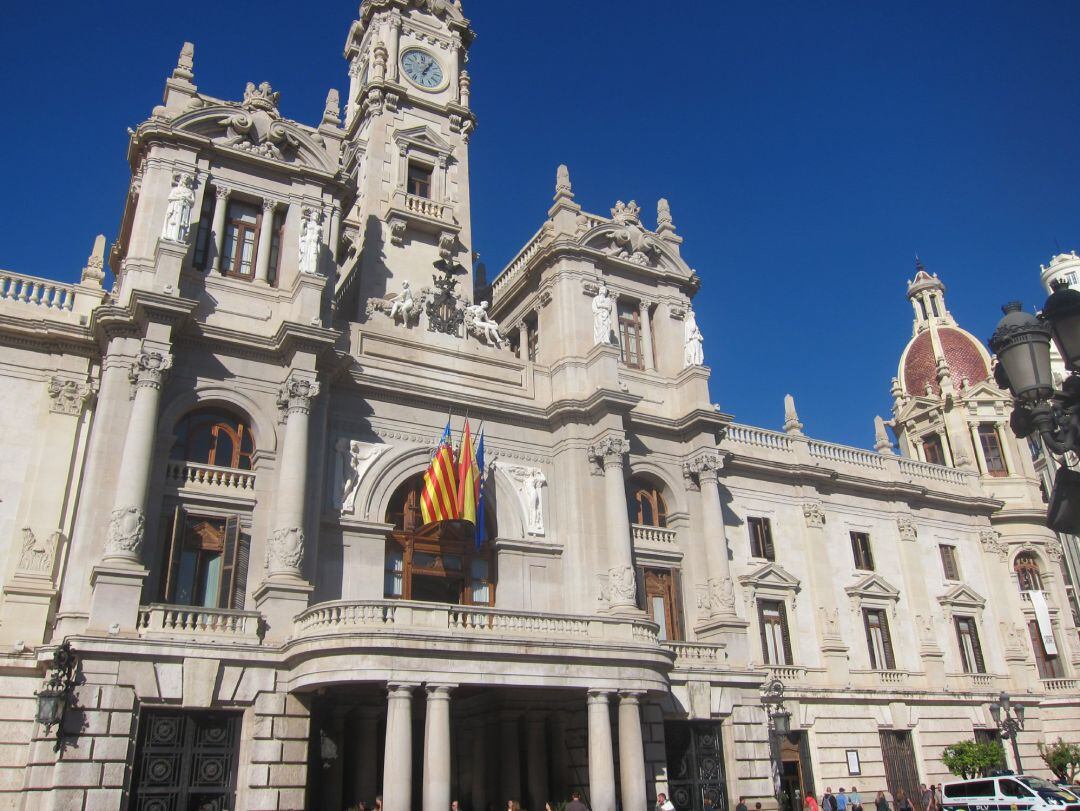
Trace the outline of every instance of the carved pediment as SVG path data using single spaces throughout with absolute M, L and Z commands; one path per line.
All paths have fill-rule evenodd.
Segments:
M 993 384 L 990 380 L 984 380 L 974 384 L 962 390 L 962 395 L 965 401 L 975 400 L 982 401 L 1002 401 L 1011 400 L 1011 397 Z M 958 386 L 963 381 L 957 381 Z
M 446 157 L 452 154 L 452 146 L 432 129 L 426 126 L 422 125 L 415 127 L 401 130 L 394 133 L 394 139 L 400 148 L 407 147 Z
M 873 573 L 865 576 L 852 585 L 845 588 L 845 592 L 852 598 L 897 602 L 900 597 L 900 591 L 879 574 Z
M 801 581 L 775 562 L 771 562 L 751 572 L 739 577 L 739 581 L 743 586 L 758 590 L 787 591 L 798 592 L 801 588 Z
M 985 606 L 986 600 L 966 584 L 958 584 L 937 598 L 940 604 L 955 609 L 966 609 L 970 610 L 981 609 Z

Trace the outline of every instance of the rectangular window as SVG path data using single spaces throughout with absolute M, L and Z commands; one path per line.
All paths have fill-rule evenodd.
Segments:
M 225 240 L 221 268 L 224 275 L 245 279 L 254 278 L 254 264 L 262 217 L 261 208 L 241 202 L 230 202 L 228 207 Z
M 945 459 L 942 442 L 940 435 L 936 433 L 932 433 L 923 436 L 923 449 L 925 461 L 932 464 L 945 465 Z
M 1033 620 L 1028 623 L 1028 629 L 1040 679 L 1060 678 L 1063 674 L 1058 656 L 1052 656 L 1048 654 L 1044 645 L 1037 621 Z
M 245 540 L 242 536 L 239 516 L 216 517 L 193 515 L 177 506 L 173 516 L 168 563 L 162 593 L 162 600 L 169 604 L 225 609 L 242 607 L 246 584 L 247 552 Z
M 771 532 L 771 520 L 766 517 L 749 517 L 747 521 L 749 530 L 751 547 L 751 557 L 762 558 L 771 561 L 775 561 L 775 552 Z
M 203 199 L 197 227 L 193 260 L 193 266 L 200 270 L 205 270 L 208 265 L 208 260 L 210 253 L 211 234 L 213 214 L 216 196 L 212 188 L 207 187 L 204 191 Z
M 956 547 L 951 545 L 943 544 L 938 546 L 942 563 L 944 576 L 948 580 L 959 580 L 960 576 L 956 553 Z
M 643 568 L 638 570 L 638 580 L 644 595 L 644 606 L 651 620 L 659 626 L 659 638 L 663 640 L 682 639 L 681 622 L 678 596 L 680 588 L 678 570 Z
M 642 333 L 639 308 L 635 305 L 619 304 L 618 309 L 619 331 L 621 359 L 624 364 L 633 368 L 644 369 L 644 359 L 642 351 Z
M 978 429 L 978 433 L 986 464 L 986 472 L 992 476 L 1004 476 L 1008 475 L 996 426 L 992 424 L 981 424 Z
M 432 177 L 433 171 L 431 167 L 425 165 L 410 161 L 408 165 L 408 173 L 407 192 L 412 195 L 419 197 L 431 199 L 432 195 Z
M 277 286 L 280 275 L 280 269 L 282 249 L 284 242 L 284 235 L 286 212 L 278 210 L 274 213 L 271 236 L 268 276 L 268 283 L 272 286 Z
M 896 668 L 892 644 L 886 615 L 883 609 L 864 609 L 863 616 L 870 658 L 871 670 L 895 670 Z
M 853 554 L 856 569 L 867 571 L 874 571 L 874 565 L 870 542 L 870 538 L 868 533 L 852 531 L 850 535 Z
M 785 605 L 782 601 L 758 600 L 758 608 L 763 657 L 766 664 L 777 666 L 789 665 L 793 664 L 793 659 Z
M 955 623 L 963 671 L 967 673 L 985 673 L 986 671 L 975 619 L 971 617 L 955 617 Z

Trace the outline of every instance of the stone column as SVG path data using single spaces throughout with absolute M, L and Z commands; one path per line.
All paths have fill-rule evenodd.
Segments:
M 615 811 L 615 780 L 609 709 L 609 701 L 611 693 L 603 691 L 590 691 L 588 695 L 588 756 L 590 803 L 591 811 Z
M 641 693 L 635 692 L 620 692 L 618 716 L 621 792 L 621 811 L 646 811 L 646 780 L 643 742 L 641 729 L 640 704 Z
M 367 803 L 371 803 L 378 792 L 377 758 L 378 752 L 377 736 L 378 732 L 378 717 L 375 711 L 369 708 L 364 708 L 359 713 L 358 723 L 359 753 L 359 762 L 353 766 L 356 770 L 356 782 L 357 798 L 363 800 Z
M 588 449 L 589 457 L 593 463 L 602 465 L 604 478 L 608 561 L 607 584 L 602 595 L 606 600 L 610 610 L 617 612 L 636 611 L 636 582 L 633 564 L 633 549 L 624 478 L 624 457 L 630 451 L 629 442 L 622 436 L 607 436 Z
M 412 727 L 411 706 L 414 684 L 390 684 L 389 688 L 388 707 L 384 753 L 383 805 L 384 811 L 412 811 Z
M 327 241 L 327 246 L 331 260 L 336 266 L 338 259 L 338 249 L 340 241 L 340 226 L 341 212 L 339 206 L 335 205 L 330 208 L 330 214 L 328 218 Z M 330 274 L 332 279 L 334 274 Z
M 508 714 L 502 717 L 500 725 L 500 741 L 501 771 L 500 784 L 502 796 L 501 801 L 511 800 L 520 801 L 521 795 L 520 770 L 520 744 L 518 716 Z
M 549 799 L 548 754 L 545 715 L 538 713 L 531 713 L 527 719 L 527 758 L 528 808 L 543 809 L 545 802 Z
M 427 691 L 427 706 L 425 726 L 423 781 L 423 811 L 445 811 L 450 807 L 451 793 L 450 686 L 428 686 Z
M 263 211 L 256 257 L 256 263 L 254 281 L 269 284 L 269 268 L 271 248 L 271 244 L 273 237 L 274 213 L 277 206 L 277 201 L 265 197 L 263 201 Z
M 213 217 L 212 233 L 214 249 L 211 270 L 215 272 L 221 272 L 221 262 L 224 250 L 227 206 L 230 192 L 230 188 L 215 184 L 215 205 Z
M 145 345 L 132 366 L 130 378 L 135 390 L 126 432 L 105 550 L 105 562 L 141 565 L 140 551 L 143 541 L 146 499 L 149 483 L 160 398 L 165 375 L 172 365 L 172 356 L 165 351 L 152 349 Z
M 735 598 L 728 553 L 728 545 L 719 492 L 718 473 L 723 467 L 724 459 L 718 452 L 705 452 L 686 464 L 685 471 L 691 477 L 696 476 L 699 484 L 702 509 L 701 521 L 705 536 L 706 598 L 704 607 L 709 618 L 736 619 Z
M 476 725 L 472 741 L 471 762 L 472 776 L 471 807 L 480 811 L 485 811 L 488 803 L 488 793 L 487 789 L 488 777 L 488 757 L 487 738 L 488 728 L 485 723 L 481 722 Z
M 394 14 L 390 17 L 389 24 L 389 35 L 387 45 L 388 52 L 387 65 L 387 78 L 391 81 L 397 81 L 399 73 L 399 64 L 398 54 L 399 54 L 401 19 L 399 14 Z
M 654 360 L 653 338 L 652 325 L 650 314 L 651 302 L 643 300 L 639 302 L 639 316 L 641 321 L 642 337 L 643 368 L 653 370 L 657 369 Z
M 519 345 L 520 349 L 519 354 L 519 359 L 526 361 L 528 360 L 528 327 L 526 321 L 522 320 L 518 327 L 519 335 Z
M 344 756 L 344 717 L 341 711 L 336 710 L 321 733 L 330 739 L 336 756 L 329 761 L 329 768 L 324 773 L 322 794 L 324 806 L 334 809 L 342 808 L 343 798 L 345 767 L 343 760 Z

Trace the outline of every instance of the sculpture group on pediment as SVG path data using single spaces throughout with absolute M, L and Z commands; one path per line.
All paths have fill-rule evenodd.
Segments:
M 479 304 L 467 305 L 464 309 L 464 324 L 466 333 L 482 340 L 490 346 L 502 349 L 505 345 L 505 339 L 501 336 L 499 324 L 491 318 L 488 312 L 489 303 L 485 301 Z
M 639 216 L 640 210 L 635 201 L 625 204 L 620 200 L 612 210 L 612 220 L 618 227 L 614 228 L 609 235 L 611 244 L 610 251 L 614 256 L 644 265 L 653 263 L 661 252 L 659 242 L 641 226 Z
M 227 128 L 225 145 L 280 160 L 284 158 L 284 149 L 296 149 L 300 142 L 289 130 L 278 111 L 279 93 L 273 91 L 269 83 L 264 82 L 257 86 L 248 81 L 240 109 L 221 118 L 220 123 Z
M 611 344 L 612 334 L 614 314 L 614 301 L 605 285 L 601 284 L 592 300 L 592 309 L 594 321 L 594 344 Z
M 191 219 L 191 214 L 195 200 L 194 188 L 195 180 L 193 176 L 186 172 L 175 173 L 173 180 L 173 186 L 168 198 L 168 202 L 161 236 L 162 240 L 183 243 L 188 242 Z

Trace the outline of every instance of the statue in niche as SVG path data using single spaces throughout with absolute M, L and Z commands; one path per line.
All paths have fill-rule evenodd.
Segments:
M 691 308 L 687 313 L 685 320 L 684 337 L 684 368 L 703 365 L 703 336 L 697 324 L 694 312 Z
M 489 317 L 488 310 L 489 303 L 485 301 L 480 304 L 466 306 L 464 310 L 464 322 L 467 333 L 472 334 L 486 342 L 490 345 L 499 348 L 504 347 L 504 340 L 500 334 L 498 323 Z
M 592 301 L 592 309 L 594 320 L 594 344 L 610 344 L 611 340 L 613 320 L 614 302 L 605 285 L 601 284 Z
M 526 529 L 529 534 L 544 535 L 543 507 L 542 502 L 542 488 L 547 485 L 547 480 L 543 473 L 540 469 L 515 466 L 507 470 L 517 484 L 526 518 Z
M 192 211 L 195 200 L 194 188 L 195 182 L 191 174 L 185 172 L 174 174 L 174 184 L 169 196 L 161 238 L 168 241 L 183 243 L 188 241 Z
M 382 444 L 373 444 L 341 438 L 334 447 L 338 455 L 337 478 L 338 507 L 342 515 L 352 514 L 355 510 L 355 502 L 362 477 L 374 462 L 389 446 Z
M 318 272 L 320 249 L 322 240 L 322 213 L 313 209 L 305 209 L 303 213 L 299 241 L 299 273 L 317 276 Z

